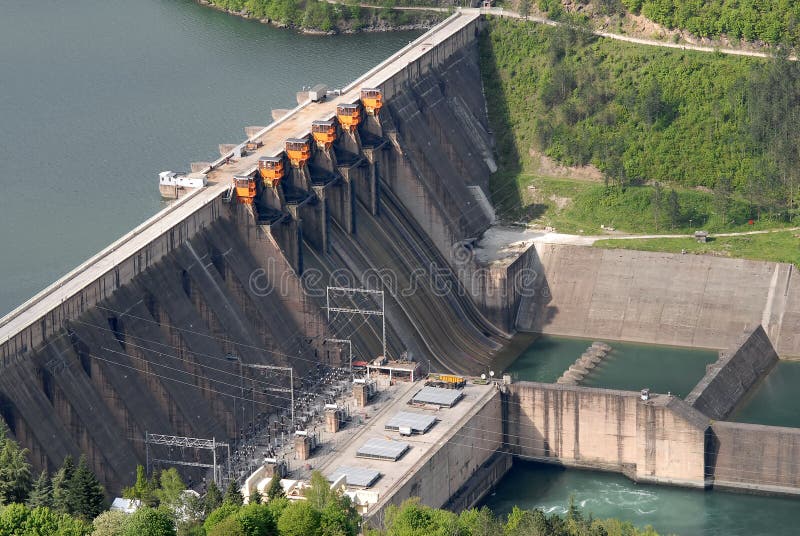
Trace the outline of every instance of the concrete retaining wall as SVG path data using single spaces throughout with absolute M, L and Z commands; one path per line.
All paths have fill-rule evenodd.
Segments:
M 718 361 L 708 366 L 706 374 L 687 397 L 686 402 L 712 419 L 719 420 L 725 419 L 754 385 L 768 373 L 778 361 L 778 356 L 762 327 L 758 326 L 755 330 L 742 336 L 741 342 L 731 350 L 720 357 Z
M 713 467 L 714 487 L 724 489 L 743 489 L 768 493 L 800 495 L 800 429 L 727 422 L 716 422 L 712 424 L 713 440 Z
M 518 318 L 518 329 L 568 336 L 612 339 L 684 346 L 724 349 L 735 343 L 742 332 L 762 325 L 781 356 L 800 356 L 800 287 L 791 265 L 707 256 L 612 250 L 580 246 L 536 244 L 537 263 L 540 268 L 539 291 L 534 297 L 522 300 Z
M 422 503 L 437 508 L 444 506 L 457 491 L 502 447 L 503 435 L 501 428 L 502 416 L 502 404 L 500 391 L 493 391 L 488 394 L 485 403 L 478 403 L 470 413 L 443 438 L 441 446 L 420 461 L 411 473 L 394 487 L 388 491 L 373 511 L 370 517 L 373 522 L 381 523 L 384 509 L 390 504 L 399 505 L 405 500 L 411 497 L 420 497 Z
M 693 487 L 706 487 L 705 448 L 709 420 L 677 397 L 656 394 L 646 401 L 640 400 L 639 393 L 527 382 L 510 385 L 508 403 L 508 448 L 513 454 L 528 459 L 571 466 L 622 472 L 637 481 L 682 485 Z

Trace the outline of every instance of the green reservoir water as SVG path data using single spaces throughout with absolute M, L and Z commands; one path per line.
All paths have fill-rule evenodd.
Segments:
M 155 179 L 159 170 L 186 170 L 191 161 L 216 159 L 218 144 L 244 140 L 243 126 L 269 124 L 271 109 L 295 107 L 295 94 L 302 86 L 321 82 L 340 88 L 419 35 L 410 32 L 344 36 L 306 36 L 233 17 L 196 4 L 193 0 L 49 0 L 32 2 L 3 1 L 0 5 L 0 210 L 0 316 L 163 207 Z
M 740 408 L 728 419 L 734 421 L 777 426 L 800 427 L 800 413 L 796 403 L 798 388 L 800 384 L 800 362 L 794 361 L 780 361 L 768 375 L 740 405 Z
M 539 508 L 548 513 L 565 513 L 571 495 L 586 514 L 590 513 L 599 518 L 617 517 L 630 522 L 639 527 L 651 525 L 662 535 L 673 534 L 684 536 L 772 536 L 795 535 L 799 533 L 800 505 L 799 500 L 711 491 L 707 492 L 662 486 L 638 485 L 617 474 L 588 471 L 568 470 L 554 466 L 520 461 L 515 461 L 514 467 L 484 503 L 500 515 L 506 515 L 515 504 L 528 509 Z
M 671 392 L 679 396 L 686 396 L 703 376 L 707 364 L 714 362 L 718 356 L 716 351 L 607 341 L 613 349 L 600 364 L 585 377 L 581 385 L 626 390 L 637 390 L 648 388 L 655 392 L 664 393 Z M 590 346 L 593 340 L 549 336 L 545 335 L 537 338 L 506 370 L 519 380 L 553 382 Z

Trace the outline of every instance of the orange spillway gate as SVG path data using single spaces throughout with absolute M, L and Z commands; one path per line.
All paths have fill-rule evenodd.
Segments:
M 309 159 L 311 155 L 311 151 L 310 140 L 307 138 L 291 138 L 286 141 L 286 153 L 293 167 L 303 167 Z
M 354 132 L 357 128 L 361 121 L 361 114 L 360 105 L 356 103 L 354 104 L 341 104 L 337 105 L 337 117 L 341 125 L 350 132 Z
M 361 91 L 361 100 L 368 115 L 376 115 L 382 106 L 382 93 L 380 89 L 372 88 L 363 88 Z
M 249 205 L 252 204 L 256 194 L 256 186 L 254 177 L 250 175 L 245 176 L 234 176 L 233 180 L 236 192 L 237 198 L 240 203 Z
M 333 119 L 325 121 L 319 120 L 317 121 L 313 121 L 312 126 L 312 135 L 317 144 L 317 146 L 324 150 L 328 150 L 336 138 L 336 125 Z
M 284 175 L 284 163 L 282 155 L 275 157 L 261 157 L 258 162 L 258 170 L 265 186 L 276 187 L 280 182 Z

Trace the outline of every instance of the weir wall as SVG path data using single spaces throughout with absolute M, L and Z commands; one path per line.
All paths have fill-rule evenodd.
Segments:
M 507 405 L 508 419 L 508 449 L 513 455 L 532 460 L 561 464 L 566 466 L 622 472 L 636 481 L 699 487 L 706 487 L 706 450 L 708 419 L 677 397 L 656 394 L 646 401 L 640 399 L 639 393 L 520 381 L 509 386 Z
M 800 356 L 800 284 L 792 265 L 706 256 L 616 250 L 570 245 L 536 244 L 533 265 L 537 273 L 535 296 L 523 298 L 518 312 L 517 327 L 521 330 L 568 336 L 612 339 L 670 345 L 724 349 L 735 343 L 742 332 L 762 325 L 780 356 Z
M 706 373 L 686 398 L 686 402 L 710 418 L 716 420 L 723 420 L 730 415 L 740 401 L 758 381 L 765 377 L 778 361 L 778 356 L 760 324 L 756 329 L 743 335 L 739 343 L 732 350 L 721 355 L 717 362 L 708 365 Z
M 714 487 L 722 489 L 745 490 L 756 492 L 800 495 L 800 429 L 729 422 L 714 422 L 711 427 L 713 436 L 712 454 Z

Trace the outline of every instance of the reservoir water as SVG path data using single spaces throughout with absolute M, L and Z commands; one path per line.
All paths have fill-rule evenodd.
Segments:
M 336 36 L 306 36 L 224 14 L 186 0 L 75 0 L 68 2 L 2 2 L 0 21 L 0 170 L 0 215 L 0 316 L 163 207 L 155 178 L 160 170 L 185 170 L 191 161 L 216 159 L 218 144 L 244 140 L 243 126 L 269 124 L 271 108 L 295 107 L 295 93 L 303 86 L 321 82 L 340 88 L 416 37 L 414 32 Z
M 653 392 L 665 393 L 669 392 L 682 397 L 688 394 L 705 373 L 706 365 L 715 361 L 718 356 L 717 351 L 609 341 L 605 341 L 613 348 L 602 362 L 584 378 L 580 385 L 625 390 L 638 390 L 649 387 Z M 553 382 L 592 344 L 593 340 L 543 335 L 535 339 L 506 370 L 519 380 Z
M 729 420 L 775 426 L 800 427 L 800 413 L 796 404 L 798 384 L 800 386 L 800 361 L 780 361 L 761 383 L 755 386 L 752 393 L 740 404 L 740 408 L 736 410 Z
M 785 536 L 798 534 L 798 510 L 800 503 L 795 499 L 781 498 L 711 491 L 692 490 L 665 486 L 638 485 L 619 474 L 564 469 L 556 466 L 520 461 L 515 461 L 513 468 L 484 503 L 500 515 L 506 515 L 515 505 L 528 509 L 539 508 L 548 513 L 566 513 L 571 495 L 587 516 L 590 512 L 597 518 L 615 517 L 628 521 L 639 527 L 651 525 L 662 535 L 674 534 L 681 536 Z

